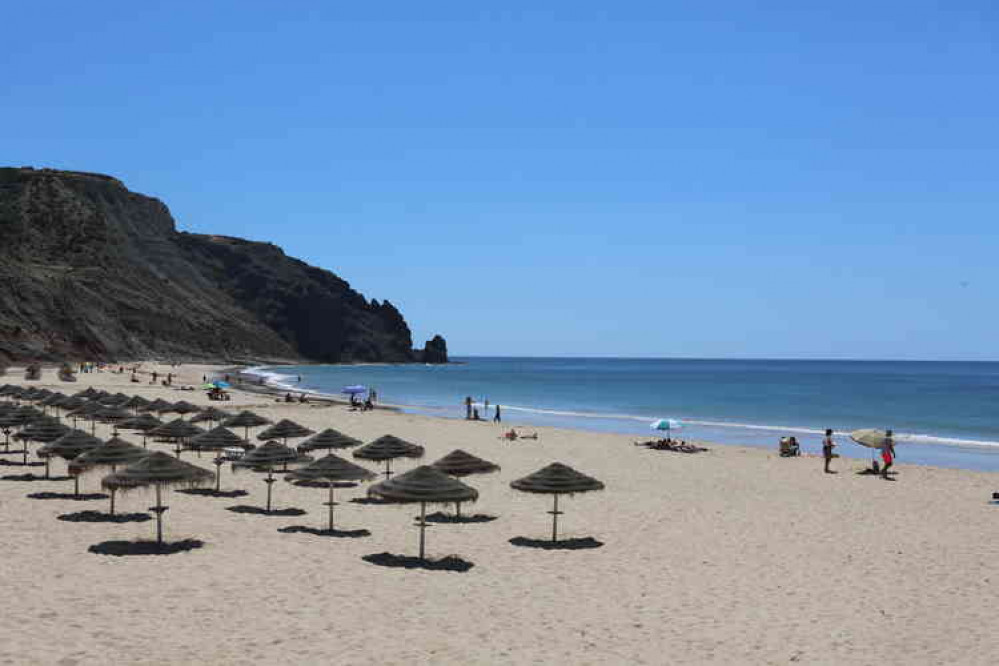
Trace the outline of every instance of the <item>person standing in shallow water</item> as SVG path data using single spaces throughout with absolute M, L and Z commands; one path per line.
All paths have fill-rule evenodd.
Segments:
M 501 422 L 501 414 L 500 405 L 496 403 L 495 408 L 495 413 L 494 420 L 493 418 L 494 423 L 498 423 Z
M 830 469 L 830 464 L 834 456 L 833 451 L 835 444 L 833 438 L 833 429 L 826 429 L 823 443 L 824 473 L 836 473 Z
M 893 441 L 893 431 L 889 429 L 885 431 L 885 438 L 882 450 L 882 455 L 883 465 L 881 474 L 883 479 L 889 480 L 888 470 L 892 465 L 894 461 L 895 453 Z

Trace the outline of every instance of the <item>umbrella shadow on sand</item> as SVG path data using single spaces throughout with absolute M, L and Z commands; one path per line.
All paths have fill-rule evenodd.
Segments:
M 463 573 L 469 571 L 475 564 L 453 555 L 447 556 L 436 560 L 422 559 L 418 557 L 398 555 L 385 552 L 361 557 L 365 561 L 378 566 L 394 568 L 417 569 L 436 571 L 447 571 Z
M 179 489 L 174 491 L 176 492 L 191 495 L 219 498 L 234 498 L 246 496 L 250 493 L 244 490 L 237 490 L 223 491 L 212 488 L 190 488 L 188 489 Z
M 269 516 L 297 516 L 306 515 L 306 511 L 299 508 L 295 508 L 273 509 L 269 511 L 261 507 L 246 505 L 235 505 L 237 506 L 226 507 L 226 510 L 236 513 L 243 514 Z
M 435 523 L 458 524 L 481 523 L 492 522 L 499 517 L 485 514 L 463 515 L 454 515 L 438 511 L 425 516 L 426 522 Z
M 177 542 L 137 541 L 123 541 L 119 540 L 102 542 L 89 547 L 87 551 L 97 554 L 117 556 L 166 555 L 185 552 L 201 548 L 206 544 L 202 541 L 194 539 L 185 539 Z
M 65 481 L 72 480 L 72 477 L 68 476 L 61 476 L 57 477 L 53 476 L 48 478 L 30 473 L 15 475 L 7 475 L 0 477 L 0 480 L 23 482 L 46 481 Z
M 59 520 L 68 522 L 105 523 L 117 523 L 144 522 L 152 520 L 152 516 L 147 513 L 137 513 L 113 514 L 89 510 L 65 514 L 55 517 Z
M 108 499 L 109 495 L 101 493 L 82 493 L 78 494 L 70 493 L 43 492 L 28 494 L 26 498 L 41 500 L 58 500 L 81 501 L 90 501 Z
M 509 540 L 509 543 L 515 546 L 547 550 L 579 550 L 599 548 L 605 544 L 591 537 L 567 539 L 552 541 L 548 539 L 533 539 L 525 537 L 515 537 Z
M 392 502 L 375 497 L 360 497 L 358 498 L 353 498 L 349 500 L 352 504 L 353 503 L 364 505 L 387 505 L 392 504 Z
M 15 461 L 0 459 L 0 466 L 23 467 L 39 467 L 44 466 L 44 462 L 38 462 L 34 461 L 26 463 L 22 461 Z
M 313 527 L 296 525 L 277 529 L 278 532 L 288 534 L 301 533 L 310 534 L 315 536 L 345 538 L 358 538 L 370 536 L 371 532 L 366 529 L 347 530 L 327 529 L 322 529 Z

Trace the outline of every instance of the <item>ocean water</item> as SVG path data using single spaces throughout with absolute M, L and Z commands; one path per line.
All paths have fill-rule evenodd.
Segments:
M 293 390 L 338 395 L 343 385 L 360 384 L 377 389 L 380 402 L 399 405 L 410 411 L 452 418 L 464 418 L 464 397 L 472 396 L 481 413 L 485 399 L 490 401 L 489 418 L 493 417 L 493 405 L 501 404 L 503 422 L 515 425 L 546 425 L 633 434 L 638 439 L 652 435 L 649 424 L 657 418 L 675 418 L 685 422 L 678 437 L 729 444 L 774 447 L 782 435 L 795 435 L 808 452 L 819 452 L 822 431 L 827 427 L 836 430 L 842 456 L 869 457 L 871 452 L 849 441 L 845 434 L 860 428 L 891 428 L 898 434 L 899 461 L 983 470 L 999 470 L 999 362 L 821 361 L 536 358 L 459 357 L 450 365 L 285 366 L 263 367 L 252 370 L 273 384 Z

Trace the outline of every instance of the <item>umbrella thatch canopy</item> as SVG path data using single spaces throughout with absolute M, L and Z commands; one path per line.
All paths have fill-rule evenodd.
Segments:
M 415 458 L 422 458 L 425 452 L 424 447 L 408 442 L 392 435 L 384 435 L 355 450 L 352 455 L 356 458 L 379 461 L 383 461 L 387 464 L 384 473 L 387 478 L 393 474 L 390 468 L 391 460 L 402 457 Z
M 553 519 L 552 542 L 557 541 L 557 526 L 558 516 L 562 513 L 558 509 L 558 498 L 560 494 L 570 494 L 600 490 L 604 489 L 604 483 L 581 473 L 564 464 L 555 462 L 534 473 L 510 483 L 511 487 L 524 492 L 544 494 L 550 494 L 554 495 Z
M 0 389 L 0 396 L 6 397 L 12 394 L 20 391 L 20 387 L 12 384 L 4 384 Z
M 270 513 L 271 507 L 273 476 L 274 468 L 279 465 L 286 466 L 290 464 L 312 462 L 312 457 L 303 456 L 293 449 L 274 441 L 271 441 L 246 453 L 241 459 L 233 463 L 233 470 L 245 468 L 257 470 L 264 470 L 268 473 L 265 482 L 267 486 L 267 495 L 266 512 Z
M 419 556 L 422 561 L 425 556 L 426 503 L 448 503 L 468 501 L 475 501 L 478 497 L 478 491 L 437 469 L 428 465 L 424 465 L 392 478 L 381 482 L 369 488 L 368 494 L 391 502 L 406 503 L 420 503 L 421 511 L 419 523 L 420 529 L 420 543 Z
M 132 413 L 120 406 L 113 405 L 104 407 L 94 413 L 94 417 L 99 421 L 103 423 L 114 424 L 132 417 Z M 114 430 L 117 431 L 117 426 Z
M 26 406 L 22 408 L 12 404 L 10 409 L 0 415 L 0 429 L 3 433 L 5 438 L 5 452 L 9 452 L 9 442 L 11 433 L 13 429 L 23 427 L 41 416 L 33 407 Z M 24 411 L 25 408 L 34 411 L 34 415 Z
M 316 481 L 324 480 L 328 482 L 329 492 L 329 499 L 327 503 L 329 507 L 329 531 L 334 532 L 334 508 L 336 504 L 334 497 L 335 482 L 356 482 L 369 480 L 377 477 L 374 473 L 333 454 L 329 454 L 303 467 L 290 473 L 287 478 L 291 480 Z
M 27 464 L 28 447 L 26 442 L 33 441 L 43 443 L 47 443 L 56 440 L 71 429 L 52 417 L 40 417 L 21 429 L 18 433 L 14 435 L 15 439 L 24 441 L 25 445 L 23 463 Z
M 249 427 L 257 427 L 263 425 L 269 425 L 271 421 L 250 411 L 244 410 L 238 414 L 223 421 L 221 425 L 229 428 L 240 427 L 244 427 L 244 440 L 249 443 L 248 434 Z
M 148 436 L 158 437 L 175 440 L 177 444 L 175 451 L 176 456 L 179 458 L 184 441 L 193 437 L 205 433 L 203 429 L 189 423 L 180 418 L 147 431 Z
M 69 397 L 59 392 L 54 392 L 37 403 L 44 407 L 53 407 L 58 408 L 62 406 L 63 401 Z
M 130 398 L 121 404 L 121 407 L 134 410 L 138 410 L 150 404 L 150 401 L 138 395 L 134 395 Z
M 45 477 L 49 477 L 50 460 L 54 455 L 70 462 L 86 451 L 99 447 L 103 444 L 101 440 L 81 430 L 74 429 L 69 431 L 57 439 L 40 447 L 35 454 L 45 459 L 46 470 Z M 79 497 L 79 485 L 78 480 L 74 475 L 74 494 Z
M 76 393 L 73 397 L 83 398 L 89 400 L 95 398 L 99 394 L 98 390 L 92 387 L 87 388 Z
M 452 476 L 460 477 L 473 474 L 488 473 L 499 471 L 501 466 L 477 457 L 461 449 L 456 449 L 431 465 L 437 469 Z
M 91 421 L 91 430 L 93 435 L 97 418 L 96 414 L 105 407 L 95 400 L 89 400 L 67 414 L 72 418 L 75 426 L 77 420 L 80 419 Z
M 328 450 L 349 448 L 362 445 L 364 443 L 359 440 L 344 434 L 332 428 L 328 428 L 314 435 L 299 445 L 298 448 L 300 451 L 307 452 L 315 450 Z
M 231 416 L 230 413 L 212 406 L 201 411 L 189 419 L 189 423 L 198 423 L 207 421 L 213 423 L 220 423 Z
M 148 451 L 116 437 L 112 437 L 111 439 L 97 447 L 83 452 L 70 462 L 69 472 L 76 477 L 85 472 L 102 467 L 110 467 L 113 474 L 118 467 L 131 465 L 149 455 Z M 115 515 L 115 496 L 118 488 L 111 488 L 110 493 L 110 504 L 109 515 Z
M 244 447 L 246 442 L 231 431 L 222 426 L 217 426 L 216 428 L 192 438 L 186 448 L 197 451 L 219 451 L 231 447 Z M 216 468 L 216 492 L 220 492 L 221 465 L 225 462 L 221 456 L 217 456 L 214 461 Z
M 149 508 L 157 515 L 157 543 L 162 545 L 162 514 L 169 508 L 162 505 L 161 490 L 163 486 L 175 486 L 194 487 L 203 485 L 211 481 L 214 475 L 210 471 L 160 452 L 154 452 L 120 471 L 107 475 L 102 481 L 102 486 L 109 490 L 127 490 L 150 485 L 155 486 L 156 498 L 156 506 Z
M 200 412 L 203 408 L 183 400 L 174 403 L 170 409 L 163 411 L 184 415 L 195 412 Z
M 130 400 L 130 396 L 120 392 L 115 394 L 109 394 L 98 398 L 98 402 L 106 406 L 121 406 Z
M 462 477 L 474 474 L 492 473 L 500 470 L 500 466 L 496 464 L 477 457 L 461 449 L 457 449 L 430 465 L 433 467 L 451 476 Z M 460 519 L 461 513 L 461 503 L 456 501 L 456 514 Z
M 143 447 L 146 447 L 146 441 L 149 431 L 163 425 L 162 421 L 151 414 L 146 412 L 122 421 L 118 423 L 118 428 L 126 430 L 136 430 L 142 433 L 143 442 Z
M 146 412 L 151 412 L 162 413 L 170 411 L 172 407 L 172 403 L 158 398 L 145 406 L 140 408 L 139 411 Z
M 283 419 L 277 423 L 257 435 L 258 440 L 268 440 L 281 439 L 287 445 L 287 438 L 294 438 L 303 437 L 314 434 L 314 431 L 287 419 Z

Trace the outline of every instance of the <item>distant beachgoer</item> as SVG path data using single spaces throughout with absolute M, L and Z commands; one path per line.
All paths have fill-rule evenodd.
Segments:
M 466 420 L 472 420 L 472 398 L 468 395 L 465 400 L 466 412 Z
M 503 438 L 510 441 L 517 441 L 518 435 L 515 429 L 511 428 L 512 429 L 503 434 Z
M 370 395 L 366 398 L 366 399 L 363 406 L 363 410 L 366 411 L 373 410 L 374 408 Z
M 206 375 L 203 375 L 202 382 L 204 383 L 202 384 L 207 383 L 207 379 Z
M 885 431 L 885 438 L 882 450 L 882 454 L 883 466 L 881 471 L 882 479 L 889 480 L 888 470 L 893 465 L 895 454 L 893 442 L 893 433 L 891 429 Z
M 300 375 L 298 375 L 297 378 L 297 382 L 300 383 L 301 383 L 302 380 Z
M 471 420 L 477 421 L 481 420 L 480 417 L 479 412 L 477 408 L 473 408 L 472 413 Z
M 488 399 L 484 399 L 484 413 L 488 414 L 489 408 L 489 401 Z
M 500 405 L 498 404 L 496 405 L 495 406 L 495 415 L 493 420 L 496 424 L 497 423 L 501 422 L 501 414 Z
M 289 391 L 285 396 L 285 403 L 289 403 L 293 402 L 293 398 Z
M 301 393 L 298 399 L 299 403 L 307 403 L 307 399 L 304 393 Z
M 158 373 L 155 371 L 153 371 L 152 374 L 152 379 L 154 382 L 157 381 L 158 377 Z
M 368 395 L 369 400 L 373 403 L 377 401 L 377 394 L 376 390 L 372 389 L 370 389 Z
M 824 473 L 835 473 L 830 468 L 830 464 L 834 456 L 833 451 L 836 446 L 833 439 L 833 429 L 826 429 L 822 447 L 824 462 Z

